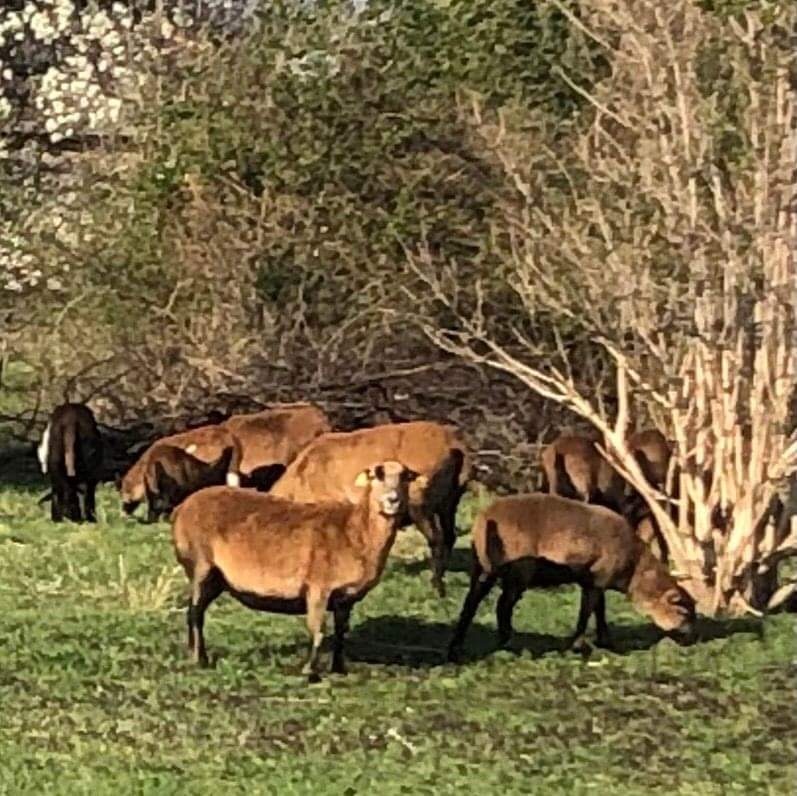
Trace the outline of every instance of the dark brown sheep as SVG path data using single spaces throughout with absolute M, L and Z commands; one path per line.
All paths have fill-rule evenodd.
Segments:
M 216 461 L 208 463 L 199 459 L 180 448 L 170 445 L 159 445 L 149 458 L 145 479 L 146 496 L 148 505 L 148 522 L 155 522 L 160 516 L 167 515 L 192 493 L 211 486 L 224 485 L 234 453 L 232 445 L 225 449 Z
M 101 470 L 103 457 L 103 442 L 91 409 L 85 404 L 65 403 L 54 409 L 37 450 L 42 472 L 50 475 L 51 487 L 51 517 L 54 522 L 61 522 L 66 514 L 67 519 L 77 522 L 84 518 L 89 522 L 96 522 L 95 493 Z M 82 513 L 78 494 L 82 487 L 84 494 Z
M 216 461 L 227 448 L 232 447 L 234 452 L 225 481 L 232 486 L 238 486 L 240 482 L 239 468 L 242 454 L 240 441 L 226 428 L 219 425 L 207 425 L 158 439 L 149 446 L 118 483 L 123 510 L 131 515 L 146 497 L 146 475 L 151 459 L 156 456 L 159 448 L 166 445 L 180 448 L 204 462 L 209 463 Z

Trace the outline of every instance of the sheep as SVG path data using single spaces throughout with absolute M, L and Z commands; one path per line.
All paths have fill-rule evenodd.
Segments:
M 242 458 L 240 466 L 243 486 L 251 486 L 267 491 L 304 446 L 320 434 L 331 431 L 332 427 L 328 418 L 322 409 L 310 403 L 276 404 L 258 413 L 233 415 L 221 424 L 237 437 L 242 447 Z
M 443 579 L 447 561 L 456 539 L 455 517 L 459 500 L 466 488 L 469 467 L 466 448 L 454 427 L 430 421 L 415 421 L 403 423 L 389 424 L 347 432 L 325 433 L 310 442 L 299 454 L 272 488 L 270 494 L 297 501 L 357 500 L 352 486 L 356 473 L 379 461 L 390 458 L 404 462 L 411 470 L 425 475 L 427 480 L 423 489 L 416 483 L 411 490 L 409 507 L 401 522 L 402 527 L 414 523 L 427 540 L 431 553 L 432 584 L 442 598 L 445 594 Z
M 647 480 L 656 488 L 663 489 L 666 485 L 668 471 L 671 455 L 671 449 L 670 445 L 662 433 L 656 429 L 644 429 L 629 435 L 627 442 L 627 447 L 636 458 Z
M 228 429 L 218 425 L 207 425 L 161 438 L 152 443 L 117 483 L 124 512 L 130 516 L 146 497 L 146 482 L 145 477 L 150 460 L 156 455 L 159 447 L 166 445 L 178 447 L 204 462 L 208 463 L 215 462 L 226 448 L 232 447 L 234 452 L 226 477 L 229 486 L 239 486 L 240 482 L 239 468 L 242 454 L 240 442 Z
M 473 529 L 473 556 L 470 585 L 448 652 L 448 661 L 456 661 L 460 656 L 465 635 L 479 605 L 498 579 L 503 588 L 496 608 L 499 640 L 503 646 L 512 636 L 512 610 L 525 589 L 575 583 L 582 588 L 581 604 L 576 629 L 570 645 L 577 650 L 586 650 L 585 632 L 589 618 L 595 613 L 598 645 L 610 646 L 611 641 L 605 615 L 605 589 L 613 589 L 627 594 L 638 611 L 650 617 L 662 630 L 683 639 L 691 635 L 695 617 L 695 602 L 639 538 L 624 517 L 606 508 L 548 494 L 537 493 L 499 498 L 478 516 Z
M 641 538 L 652 545 L 655 555 L 664 562 L 668 556 L 666 543 L 655 519 L 641 494 L 619 475 L 599 451 L 595 443 L 587 438 L 573 435 L 560 435 L 542 453 L 543 477 L 543 490 L 566 497 L 578 497 L 586 502 L 605 506 L 623 514 L 638 531 Z M 671 453 L 670 444 L 657 429 L 644 429 L 633 433 L 627 439 L 627 447 L 639 464 L 647 480 L 658 489 L 665 489 Z
M 208 663 L 203 631 L 205 609 L 225 590 L 247 607 L 276 613 L 305 614 L 312 641 L 310 655 L 302 671 L 312 683 L 320 678 L 318 661 L 326 611 L 333 611 L 335 628 L 331 671 L 345 674 L 343 646 L 352 607 L 378 583 L 408 500 L 408 484 L 413 481 L 422 483 L 425 479 L 395 460 L 386 460 L 360 472 L 351 484 L 360 494 L 356 502 L 296 503 L 252 490 L 238 490 L 223 486 L 211 487 L 192 494 L 174 511 L 172 532 L 176 557 L 191 583 L 191 595 L 187 615 L 189 648 L 195 661 L 202 666 Z
M 99 480 L 103 457 L 103 442 L 92 411 L 87 405 L 76 403 L 65 403 L 56 407 L 53 411 L 37 450 L 42 473 L 49 473 L 51 484 L 51 520 L 58 523 L 65 517 L 79 523 L 84 515 L 87 522 L 96 522 L 95 491 Z M 84 492 L 82 513 L 78 493 L 82 486 Z
M 655 429 L 644 429 L 629 435 L 627 442 L 627 446 L 636 459 L 647 481 L 655 488 L 662 491 L 666 489 L 672 452 L 670 445 L 662 433 Z M 650 545 L 652 551 L 659 560 L 666 563 L 669 555 L 668 546 L 659 526 L 646 501 L 638 491 L 627 483 L 623 506 L 623 513 L 636 530 L 640 538 Z M 678 493 L 676 477 L 673 481 L 672 497 L 677 499 Z
M 148 508 L 148 522 L 155 522 L 162 515 L 170 513 L 176 506 L 192 493 L 209 486 L 224 484 L 235 451 L 233 446 L 226 447 L 216 461 L 209 463 L 204 462 L 181 448 L 166 444 L 157 446 L 149 458 L 144 478 Z
M 624 481 L 600 452 L 594 441 L 582 436 L 568 434 L 559 436 L 542 451 L 543 491 L 566 497 L 579 498 L 585 502 L 603 505 L 620 511 Z

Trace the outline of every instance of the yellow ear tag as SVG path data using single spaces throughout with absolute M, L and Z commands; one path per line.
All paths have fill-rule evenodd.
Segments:
M 367 470 L 362 470 L 357 476 L 355 480 L 354 485 L 361 488 L 367 486 L 369 483 L 369 476 Z

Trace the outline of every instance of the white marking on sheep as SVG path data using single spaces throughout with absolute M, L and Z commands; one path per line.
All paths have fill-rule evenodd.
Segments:
M 50 424 L 48 423 L 45 429 L 40 443 L 36 450 L 42 473 L 47 474 L 47 463 L 49 451 L 50 433 Z

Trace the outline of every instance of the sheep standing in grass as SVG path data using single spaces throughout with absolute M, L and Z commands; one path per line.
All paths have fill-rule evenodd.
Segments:
M 66 514 L 68 520 L 79 522 L 84 518 L 88 522 L 96 522 L 95 491 L 100 478 L 103 458 L 103 442 L 93 413 L 87 405 L 75 403 L 64 403 L 54 409 L 37 450 L 42 472 L 50 475 L 51 487 L 51 517 L 54 522 L 61 522 Z M 81 487 L 84 491 L 83 512 L 80 505 L 79 494 Z
M 378 583 L 408 501 L 408 483 L 425 480 L 396 461 L 388 460 L 360 472 L 353 483 L 361 493 L 358 502 L 296 503 L 254 491 L 215 486 L 193 494 L 178 507 L 173 516 L 173 541 L 177 558 L 191 582 L 192 591 L 187 615 L 189 648 L 198 664 L 207 664 L 203 630 L 205 609 L 225 590 L 249 608 L 277 613 L 305 614 L 313 645 L 304 672 L 312 682 L 319 678 L 318 660 L 327 610 L 333 611 L 335 627 L 332 672 L 344 673 L 343 643 L 352 607 Z
M 582 587 L 581 605 L 572 646 L 584 650 L 586 628 L 591 615 L 595 613 L 599 645 L 610 646 L 610 639 L 605 614 L 605 589 L 612 589 L 626 593 L 637 610 L 651 618 L 662 630 L 687 638 L 691 633 L 695 617 L 695 601 L 676 581 L 624 518 L 607 508 L 548 494 L 530 494 L 499 498 L 479 515 L 473 527 L 473 559 L 470 585 L 449 650 L 449 660 L 456 660 L 460 654 L 465 635 L 481 602 L 499 578 L 503 587 L 497 606 L 497 620 L 500 644 L 508 643 L 512 633 L 511 617 L 514 607 L 526 589 L 574 583 Z
M 389 459 L 403 462 L 414 471 L 426 476 L 423 488 L 418 481 L 410 490 L 410 499 L 401 522 L 402 528 L 412 522 L 426 538 L 431 552 L 432 584 L 442 597 L 446 592 L 443 579 L 448 560 L 456 540 L 455 518 L 458 504 L 465 490 L 470 468 L 467 450 L 455 427 L 431 421 L 413 421 L 403 423 L 387 424 L 350 432 L 332 432 L 319 435 L 301 451 L 271 489 L 271 495 L 301 502 L 356 500 L 352 485 L 357 473 L 375 463 Z

